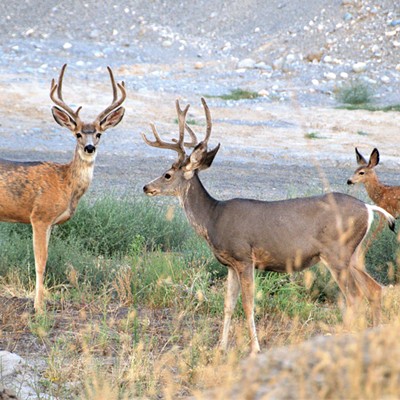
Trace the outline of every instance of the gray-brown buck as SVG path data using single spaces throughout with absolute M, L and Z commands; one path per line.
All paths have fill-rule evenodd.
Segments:
M 60 164 L 52 162 L 20 162 L 0 160 L 0 221 L 32 224 L 36 277 L 36 286 L 34 306 L 36 311 L 42 310 L 43 304 L 44 291 L 43 284 L 45 268 L 48 254 L 48 244 L 52 226 L 65 222 L 73 216 L 79 200 L 88 188 L 92 180 L 95 159 L 97 154 L 96 150 L 103 132 L 119 123 L 124 116 L 124 109 L 121 105 L 126 97 L 124 82 L 116 84 L 113 75 L 112 70 L 108 67 L 113 93 L 113 100 L 110 106 L 100 113 L 92 123 L 84 123 L 79 116 L 80 106 L 75 112 L 64 101 L 62 95 L 62 83 L 66 65 L 64 65 L 61 70 L 57 84 L 53 79 L 51 84 L 50 97 L 56 105 L 52 107 L 52 113 L 57 123 L 71 131 L 77 140 L 74 156 L 71 162 L 67 164 Z M 118 97 L 118 87 L 122 96 Z
M 169 195 L 178 197 L 192 226 L 208 243 L 218 261 L 228 267 L 228 278 L 224 309 L 224 320 L 221 344 L 223 351 L 227 348 L 231 318 L 240 290 L 250 336 L 252 354 L 260 350 L 254 322 L 254 269 L 282 272 L 302 270 L 322 261 L 329 269 L 344 295 L 348 306 L 352 308 L 364 295 L 371 304 L 374 324 L 379 322 L 381 304 L 381 287 L 364 269 L 361 243 L 369 230 L 374 211 L 382 212 L 393 229 L 394 218 L 384 210 L 376 206 L 368 205 L 353 197 L 344 194 L 334 193 L 318 196 L 270 202 L 238 198 L 225 201 L 219 201 L 210 196 L 200 181 L 198 173 L 211 165 L 220 145 L 209 151 L 207 147 L 212 127 L 210 112 L 206 102 L 202 98 L 207 124 L 205 139 L 199 143 L 193 131 L 184 123 L 189 106 L 182 111 L 177 100 L 176 104 L 179 127 L 179 139 L 168 143 L 161 139 L 154 125 L 150 125 L 156 140 L 151 141 L 142 135 L 145 142 L 150 146 L 173 150 L 178 153 L 178 159 L 163 175 L 144 186 L 143 190 L 148 196 Z M 190 143 L 184 142 L 185 128 L 191 137 Z M 184 146 L 194 148 L 190 155 L 185 154 Z

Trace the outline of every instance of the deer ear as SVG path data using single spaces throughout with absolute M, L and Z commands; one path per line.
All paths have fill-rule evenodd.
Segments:
M 186 179 L 190 179 L 192 177 L 195 170 L 204 170 L 210 167 L 212 163 L 215 156 L 219 150 L 220 144 L 219 144 L 212 150 L 208 152 L 207 149 L 207 144 L 200 142 L 195 148 L 191 154 L 189 158 L 189 162 L 184 168 L 185 173 L 184 175 Z
M 115 110 L 106 116 L 100 123 L 101 130 L 104 131 L 112 127 L 115 127 L 122 119 L 124 115 L 125 110 L 124 107 L 120 107 Z
M 72 131 L 74 131 L 77 125 L 70 115 L 61 109 L 53 105 L 52 109 L 52 113 L 55 120 L 58 124 L 71 130 Z
M 370 156 L 370 160 L 369 161 L 368 166 L 372 168 L 379 164 L 379 152 L 377 148 L 374 148 Z
M 368 164 L 368 162 L 366 160 L 361 154 L 358 150 L 359 149 L 355 148 L 357 164 L 360 165 L 364 166 Z
M 211 165 L 220 147 L 220 142 L 214 149 L 208 152 L 207 152 L 198 168 L 199 170 L 203 170 L 209 168 Z

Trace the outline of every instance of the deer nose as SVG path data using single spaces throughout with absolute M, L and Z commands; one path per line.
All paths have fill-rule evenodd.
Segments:
M 347 182 L 348 185 L 352 185 L 353 183 L 351 179 L 348 179 Z
M 96 149 L 94 145 L 88 144 L 90 145 L 86 145 L 84 148 L 84 151 L 91 154 L 92 153 L 94 153 Z
M 148 187 L 146 184 L 143 188 L 144 193 L 147 193 L 148 189 Z

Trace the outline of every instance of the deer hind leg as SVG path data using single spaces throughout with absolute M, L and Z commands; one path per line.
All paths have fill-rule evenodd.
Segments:
M 360 245 L 354 253 L 350 262 L 350 272 L 355 282 L 359 289 L 362 293 L 367 299 L 371 306 L 372 320 L 374 326 L 379 325 L 380 321 L 381 313 L 381 309 L 382 289 L 381 285 L 377 282 L 365 271 L 364 264 L 364 260 L 363 253 Z
M 346 264 L 342 263 L 339 264 L 324 262 L 334 279 L 338 285 L 345 299 L 346 303 L 346 308 L 343 314 L 344 325 L 348 328 L 351 328 L 356 315 L 355 311 L 357 310 L 362 299 L 362 293 L 355 280 L 351 272 L 351 267 L 348 267 Z
M 228 270 L 227 289 L 225 297 L 224 310 L 224 322 L 221 342 L 220 343 L 220 347 L 223 351 L 227 351 L 229 331 L 231 322 L 232 315 L 236 305 L 239 293 L 240 288 L 240 284 L 238 274 L 233 268 L 229 267 Z
M 260 348 L 257 336 L 254 317 L 254 293 L 255 289 L 254 276 L 254 268 L 251 264 L 251 266 L 245 266 L 244 270 L 239 273 L 241 288 L 242 300 L 243 306 L 247 321 L 248 328 L 250 336 L 251 350 L 251 355 L 254 355 L 260 352 Z
M 32 221 L 33 241 L 34 255 L 35 259 L 36 281 L 35 297 L 34 306 L 36 312 L 40 312 L 43 308 L 44 292 L 44 275 L 48 254 L 48 244 L 50 236 L 51 230 L 51 225 L 40 222 L 36 222 Z

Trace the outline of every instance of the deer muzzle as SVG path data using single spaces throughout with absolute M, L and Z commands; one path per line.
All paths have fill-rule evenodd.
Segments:
M 154 196 L 158 194 L 160 192 L 157 189 L 153 188 L 149 185 L 145 185 L 143 188 L 144 193 L 149 196 Z
M 85 146 L 84 149 L 85 152 L 91 154 L 95 152 L 96 151 L 96 147 L 94 145 L 90 144 L 89 144 Z

